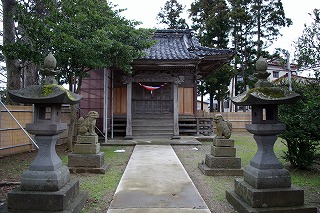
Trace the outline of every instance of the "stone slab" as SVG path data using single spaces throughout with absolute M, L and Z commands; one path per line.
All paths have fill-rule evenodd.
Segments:
M 98 168 L 102 167 L 103 164 L 104 166 L 104 153 L 102 152 L 100 152 L 96 154 L 80 154 L 72 153 L 68 155 L 68 167 L 77 167 Z
M 235 187 L 234 191 L 241 197 L 251 206 L 255 208 L 272 207 L 296 206 L 300 206 L 304 204 L 304 191 L 293 186 L 289 188 L 262 189 L 257 189 L 252 186 L 241 179 L 235 179 Z
M 241 158 L 233 157 L 216 157 L 212 155 L 206 154 L 205 163 L 208 167 L 213 168 L 234 169 L 240 169 L 241 167 Z
M 236 157 L 236 148 L 230 147 L 217 147 L 212 145 L 211 148 L 211 154 L 216 157 Z
M 254 208 L 252 207 L 248 204 L 238 195 L 233 191 L 227 191 L 226 193 L 226 197 L 228 201 L 234 208 L 237 212 L 242 213 L 317 213 L 317 208 L 307 205 L 298 206 L 284 207 L 278 207 Z
M 93 136 L 92 135 L 88 136 L 82 135 L 78 135 L 77 138 L 77 144 L 97 144 L 98 142 L 98 137 L 97 135 Z
M 291 187 L 291 177 L 287 169 L 268 169 L 264 170 L 255 168 L 250 165 L 247 165 L 244 170 L 244 174 L 243 174 L 245 182 L 249 183 L 251 185 L 255 188 L 261 189 L 272 188 L 287 188 Z
M 19 188 L 15 189 L 8 193 L 8 208 L 16 210 L 30 210 L 53 211 L 61 211 L 67 207 L 71 201 L 73 197 L 77 196 L 79 192 L 79 180 L 72 180 L 64 186 L 61 190 L 53 192 L 27 191 L 23 191 Z
M 53 171 L 38 171 L 28 170 L 22 174 L 21 183 L 21 190 L 26 191 L 57 191 L 63 188 L 70 180 L 70 173 L 67 166 L 61 166 L 61 167 Z
M 217 146 L 218 147 L 234 147 L 234 140 L 232 139 L 216 139 L 213 141 L 213 145 Z
M 0 206 L 0 213 L 45 213 L 77 213 L 81 212 L 81 211 L 85 204 L 88 197 L 88 192 L 84 192 L 80 191 L 77 195 L 78 196 L 73 197 L 72 201 L 66 206 L 66 208 L 61 211 L 52 211 L 48 210 L 44 211 L 36 210 L 21 210 L 15 211 L 17 210 L 8 209 L 7 204 L 6 202 L 3 206 Z
M 186 212 L 210 212 L 204 201 L 176 155 L 173 149 L 170 145 L 136 145 L 118 186 L 112 201 L 108 210 L 108 213 L 117 212 L 128 212 L 132 209 L 136 210 L 136 212 L 176 212 L 171 209 L 183 212 L 178 209 L 182 209 Z M 145 211 L 141 211 L 141 209 L 147 210 Z
M 100 152 L 100 144 L 98 143 L 96 144 L 75 144 L 74 147 L 73 153 L 80 154 L 96 154 Z
M 88 173 L 101 174 L 105 174 L 110 165 L 111 164 L 106 164 L 102 165 L 102 166 L 98 168 L 86 167 L 69 167 L 69 171 L 72 173 Z
M 243 170 L 241 169 L 226 169 L 220 168 L 222 169 L 216 169 L 210 168 L 205 164 L 198 164 L 198 168 L 200 169 L 202 173 L 208 176 L 242 176 L 243 174 Z

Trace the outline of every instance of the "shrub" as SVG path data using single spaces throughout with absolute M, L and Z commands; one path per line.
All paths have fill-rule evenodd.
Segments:
M 285 152 L 284 158 L 289 161 L 292 167 L 306 169 L 310 167 L 313 161 L 317 156 L 317 149 L 319 148 L 320 140 L 320 91 L 320 82 L 318 78 L 306 81 L 294 81 L 292 84 L 293 90 L 301 95 L 301 99 L 296 104 L 288 105 L 283 105 L 279 107 L 279 117 L 280 121 L 286 124 L 286 131 L 279 136 L 286 141 L 285 143 L 289 150 Z

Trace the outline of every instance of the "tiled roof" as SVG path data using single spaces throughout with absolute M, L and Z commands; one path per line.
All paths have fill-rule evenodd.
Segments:
M 199 59 L 203 57 L 217 55 L 232 54 L 232 50 L 228 49 L 218 49 L 205 47 L 201 46 L 197 39 L 192 36 L 192 31 L 188 29 L 189 30 L 156 30 L 153 36 L 153 39 L 156 40 L 156 43 L 145 51 L 146 55 L 139 59 L 146 60 L 186 60 Z

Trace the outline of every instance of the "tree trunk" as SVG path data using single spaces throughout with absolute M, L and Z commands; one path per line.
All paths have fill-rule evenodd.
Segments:
M 38 72 L 39 70 L 38 65 L 35 64 L 31 62 L 25 62 L 24 64 L 23 71 L 23 75 L 22 73 L 23 79 L 23 87 L 25 87 L 33 85 L 38 85 L 39 80 L 39 76 Z
M 15 42 L 15 27 L 13 18 L 14 12 L 14 6 L 17 2 L 14 0 L 2 0 L 3 12 L 3 42 L 4 46 L 9 45 Z M 20 71 L 19 66 L 19 61 L 14 59 L 11 59 L 7 58 L 5 53 L 4 52 L 7 71 L 7 90 L 21 89 Z M 7 101 L 11 102 L 10 100 Z
M 213 99 L 213 95 L 210 94 L 210 112 L 214 112 L 214 106 Z
M 204 105 L 203 100 L 204 102 L 204 96 L 202 92 L 201 95 L 201 110 L 203 111 L 204 110 L 204 106 L 202 105 Z
M 78 117 L 77 114 L 77 105 L 71 105 L 70 111 L 71 115 L 71 118 L 68 130 L 67 147 L 68 150 L 71 151 L 73 150 L 73 145 L 74 137 L 76 129 L 75 130 L 76 126 Z M 71 83 L 71 80 L 69 82 L 69 86 L 70 90 L 76 93 L 79 93 L 81 88 L 82 83 L 82 79 L 81 76 L 78 80 L 78 85 L 75 85 Z M 75 79 L 71 77 L 70 79 L 71 79 Z M 73 82 L 75 82 L 74 80 Z
M 73 139 L 74 139 L 76 123 L 77 119 L 77 115 L 76 111 L 77 105 L 71 105 L 70 108 L 71 117 L 70 122 L 68 127 L 68 131 L 67 146 L 67 150 L 69 151 L 73 151 Z
M 261 6 L 262 2 L 259 0 L 256 2 L 258 3 L 257 8 L 258 6 L 257 13 L 257 37 L 258 35 L 257 40 L 257 57 L 258 59 L 261 55 Z

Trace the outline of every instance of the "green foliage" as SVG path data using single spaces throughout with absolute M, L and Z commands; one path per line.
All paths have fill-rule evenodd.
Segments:
M 255 80 L 252 76 L 254 69 L 254 63 L 259 56 L 270 57 L 268 52 L 264 50 L 272 44 L 272 42 L 280 36 L 280 29 L 291 25 L 292 21 L 285 17 L 282 1 L 262 0 L 228 0 L 230 11 L 229 15 L 230 19 L 230 24 L 232 29 L 231 33 L 232 37 L 232 43 L 235 50 L 234 62 L 234 68 L 239 76 L 243 77 L 243 82 L 237 85 L 236 86 L 236 95 L 246 90 L 246 85 L 253 86 Z
M 187 24 L 185 19 L 181 18 L 180 15 L 183 11 L 184 7 L 180 4 L 179 4 L 177 0 L 168 0 L 165 4 L 164 6 L 158 14 L 157 16 L 157 20 L 161 23 L 166 24 L 168 27 L 168 29 L 186 29 L 188 28 L 188 24 Z
M 130 62 L 143 54 L 143 50 L 151 45 L 151 31 L 146 29 L 135 29 L 139 22 L 128 20 L 120 16 L 121 10 L 116 10 L 105 1 L 97 0 L 79 0 L 57 1 L 45 0 L 40 3 L 26 4 L 18 4 L 17 9 L 18 13 L 15 18 L 22 30 L 17 42 L 2 49 L 7 53 L 8 57 L 25 61 L 30 61 L 41 64 L 45 56 L 50 52 L 54 54 L 58 62 L 58 66 L 61 70 L 61 76 L 65 82 L 72 84 L 76 82 L 81 86 L 81 79 L 87 76 L 86 71 L 96 68 L 111 67 L 115 67 L 126 71 L 130 71 Z
M 227 5 L 225 0 L 196 0 L 191 4 L 191 8 L 189 11 L 189 15 L 192 19 L 193 23 L 192 27 L 197 33 L 198 38 L 200 39 L 200 43 L 205 46 L 211 47 L 226 48 L 228 43 L 228 34 L 230 30 L 230 26 L 228 14 L 229 13 L 229 9 Z
M 207 77 L 206 81 L 205 79 L 206 90 L 209 94 L 217 100 L 218 100 L 218 111 L 220 111 L 220 107 L 219 102 L 223 100 L 228 96 L 229 92 L 228 86 L 229 86 L 231 78 L 235 75 L 234 74 L 232 69 L 229 65 L 225 65 Z
M 202 45 L 211 47 L 226 48 L 229 43 L 228 38 L 232 38 L 231 39 L 235 54 L 232 62 L 234 71 L 231 73 L 242 77 L 242 82 L 236 82 L 236 95 L 246 90 L 247 84 L 252 88 L 256 80 L 253 78 L 254 64 L 257 58 L 262 55 L 265 57 L 269 56 L 269 53 L 265 51 L 280 34 L 280 29 L 291 25 L 292 21 L 285 17 L 284 11 L 281 0 L 277 1 L 267 0 L 197 0 L 192 3 L 189 14 L 193 22 L 192 28 L 196 31 Z M 212 96 L 216 95 L 209 92 Z
M 320 108 L 320 96 L 316 94 L 320 94 L 320 83 L 319 79 L 317 79 L 304 82 L 293 82 L 293 90 L 301 95 L 301 99 L 294 105 L 279 106 L 279 117 L 281 122 L 285 123 L 287 128 L 285 132 L 281 134 L 281 138 L 285 139 L 285 143 L 289 149 L 285 153 L 285 159 L 290 162 L 292 167 L 305 168 L 309 168 L 316 157 L 320 142 L 320 116 L 319 112 Z
M 313 14 L 313 21 L 308 27 L 306 24 L 302 34 L 299 38 L 297 42 L 295 42 L 295 58 L 298 64 L 298 66 L 313 67 L 315 66 L 313 65 L 318 65 L 318 70 L 319 72 L 320 54 L 320 40 L 319 36 L 320 32 L 320 9 L 314 9 Z

